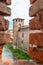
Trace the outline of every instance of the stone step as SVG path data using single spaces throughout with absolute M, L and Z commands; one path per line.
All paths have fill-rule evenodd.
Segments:
M 33 45 L 33 44 L 38 46 L 43 47 L 43 33 L 30 33 L 29 38 L 29 43 Z
M 0 0 L 0 2 L 2 2 L 8 5 L 12 4 L 11 3 L 11 0 Z
M 0 15 L 6 16 L 10 16 L 11 14 L 11 9 L 8 7 L 6 7 L 8 6 L 0 2 Z
M 36 0 L 34 4 L 33 2 L 33 4 L 30 8 L 29 10 L 29 14 L 31 17 L 37 14 L 39 11 L 43 9 L 43 0 Z

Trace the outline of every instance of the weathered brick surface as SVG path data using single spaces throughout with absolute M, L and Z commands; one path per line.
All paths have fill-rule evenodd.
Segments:
M 30 33 L 29 39 L 29 43 L 32 44 L 34 44 L 38 46 L 43 47 L 43 33 Z
M 11 0 L 6 0 L 5 4 L 6 3 L 8 5 L 12 4 L 11 3 Z
M 11 3 L 11 0 L 0 0 L 0 2 L 4 3 L 8 5 L 12 4 Z
M 5 31 L 8 30 L 9 25 L 9 21 L 0 16 L 0 29 L 1 31 Z
M 30 8 L 29 11 L 29 15 L 32 16 L 36 15 L 39 11 L 43 9 L 43 0 L 36 0 L 34 4 L 33 2 L 33 4 Z
M 5 36 L 4 41 L 7 45 L 7 43 L 10 43 L 10 34 L 6 33 L 8 34 L 5 34 L 4 38 Z
M 29 54 L 31 58 L 38 62 L 39 62 L 43 63 L 43 49 L 38 49 L 34 47 L 33 49 L 33 47 L 29 47 Z
M 30 0 L 30 4 L 32 4 L 37 0 Z
M 0 48 L 2 49 L 4 44 L 9 43 L 10 43 L 10 34 L 6 33 L 4 33 L 7 29 L 8 31 L 9 21 L 3 18 L 5 16 L 10 16 L 11 14 L 11 9 L 8 7 L 6 6 L 11 4 L 11 0 L 0 0 Z M 0 50 L 0 58 L 1 56 L 2 50 Z M 1 65 L 1 64 L 0 63 L 0 65 Z M 6 63 L 6 65 L 7 65 L 7 64 Z
M 2 48 L 0 48 L 0 55 L 2 52 Z
M 38 17 L 34 17 L 36 18 L 31 19 L 29 23 L 29 26 L 31 30 L 41 30 L 43 25 L 42 26 Z
M 43 29 L 43 10 L 39 11 L 33 19 L 31 19 L 29 23 L 30 29 L 36 30 L 41 29 Z
M 39 16 L 39 20 L 42 27 L 43 29 L 43 10 L 40 11 L 36 14 Z
M 5 30 L 8 30 L 9 26 L 9 21 L 8 20 L 4 20 L 5 24 Z
M 0 45 L 7 43 L 10 43 L 10 34 L 2 32 L 0 32 Z
M 11 15 L 11 11 L 9 7 L 8 7 L 4 4 L 0 2 L 0 15 L 9 16 Z
M 35 0 L 37 1 L 33 0 L 30 0 L 30 1 L 32 5 L 29 10 L 29 14 L 31 17 L 34 16 L 34 18 L 30 20 L 29 26 L 30 24 L 30 29 L 35 30 L 40 30 L 42 32 L 37 32 L 33 33 L 31 32 L 29 36 L 29 44 L 30 42 L 29 48 L 29 52 L 28 52 L 31 58 L 40 63 L 42 63 L 42 65 L 43 65 L 43 29 L 42 31 L 43 27 L 43 0 Z M 34 1 L 35 1 L 35 2 L 34 3 Z M 34 32 L 34 31 L 33 30 L 33 32 Z

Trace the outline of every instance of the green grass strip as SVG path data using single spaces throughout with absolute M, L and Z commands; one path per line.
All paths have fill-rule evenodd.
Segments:
M 13 45 L 7 44 L 4 46 L 9 49 L 12 53 L 15 58 L 16 56 L 16 59 L 20 59 L 29 60 L 31 59 L 28 54 L 24 52 L 17 48 L 14 49 L 12 46 Z

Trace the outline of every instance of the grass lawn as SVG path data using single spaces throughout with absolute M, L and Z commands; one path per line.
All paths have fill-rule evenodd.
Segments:
M 18 59 L 30 60 L 30 58 L 27 53 L 24 52 L 17 48 L 14 49 L 11 45 L 7 44 L 4 46 L 9 49 L 12 53 L 15 58 Z

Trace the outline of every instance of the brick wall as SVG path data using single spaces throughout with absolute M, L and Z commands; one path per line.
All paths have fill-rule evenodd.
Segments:
M 36 61 L 40 63 L 40 62 L 43 63 L 43 49 L 38 50 L 40 49 L 34 47 L 33 49 L 33 47 L 29 47 L 29 51 L 30 49 L 29 53 L 30 57 Z
M 42 29 L 42 26 L 38 17 L 34 17 L 36 18 L 31 19 L 29 23 L 29 26 L 31 30 L 38 30 Z
M 32 30 L 34 31 L 30 32 L 29 39 L 29 44 L 30 42 L 29 48 L 29 52 L 28 52 L 31 58 L 36 61 L 40 63 L 43 63 L 43 0 L 30 0 L 30 2 L 32 5 L 29 10 L 29 13 L 30 17 L 35 17 L 29 21 L 30 31 Z
M 9 21 L 0 16 L 0 29 L 1 31 L 5 31 L 8 30 L 9 25 Z
M 38 46 L 43 47 L 43 33 L 31 33 L 29 37 L 30 40 L 29 41 L 30 44 L 33 44 Z
M 37 0 L 30 0 L 30 4 L 32 4 Z
M 4 18 L 4 16 L 10 16 L 11 14 L 11 9 L 8 7 L 6 6 L 11 4 L 11 0 L 0 0 L 0 50 L 1 48 L 0 52 L 0 56 L 1 56 L 3 45 L 7 43 L 10 43 L 10 34 L 6 33 L 5 34 L 6 30 L 8 30 L 9 25 L 9 21 Z

